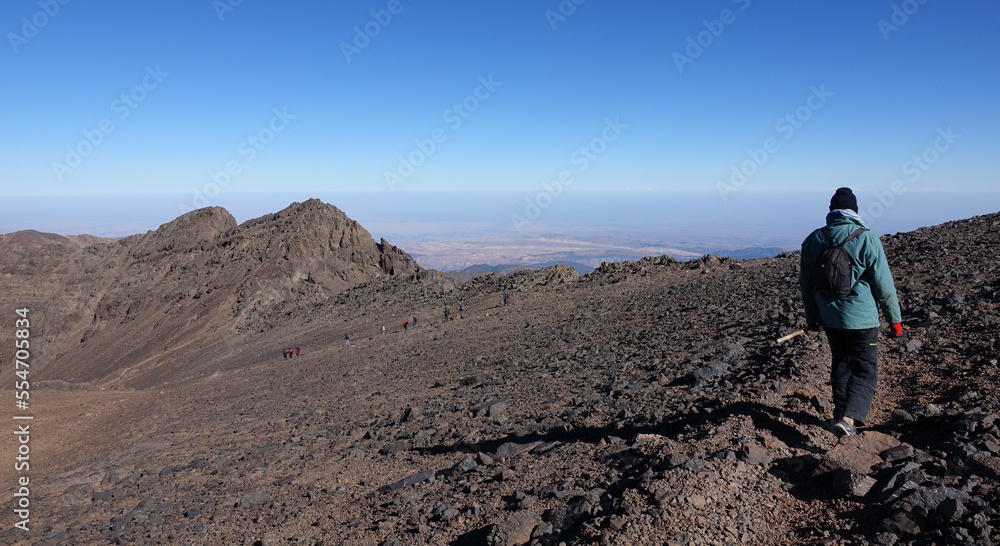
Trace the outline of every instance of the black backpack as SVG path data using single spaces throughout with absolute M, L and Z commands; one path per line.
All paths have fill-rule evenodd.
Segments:
M 860 227 L 839 244 L 834 245 L 832 231 L 827 227 L 823 227 L 822 232 L 828 246 L 821 253 L 813 270 L 813 278 L 815 287 L 820 293 L 829 298 L 838 299 L 851 294 L 857 283 L 852 283 L 852 263 L 849 254 L 843 249 L 844 245 L 858 237 L 861 233 L 868 230 Z

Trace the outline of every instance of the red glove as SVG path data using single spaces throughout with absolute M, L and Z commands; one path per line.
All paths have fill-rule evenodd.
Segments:
M 901 323 L 896 323 L 891 325 L 890 332 L 891 337 L 895 337 L 896 338 L 901 337 L 902 333 L 902 328 Z

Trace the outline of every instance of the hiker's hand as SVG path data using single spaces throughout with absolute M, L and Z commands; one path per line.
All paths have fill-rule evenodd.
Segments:
M 896 338 L 901 337 L 902 333 L 902 328 L 901 323 L 896 323 L 890 326 L 890 336 Z

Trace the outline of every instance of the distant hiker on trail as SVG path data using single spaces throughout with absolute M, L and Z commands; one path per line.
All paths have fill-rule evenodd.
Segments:
M 444 317 L 445 321 L 449 321 L 450 319 L 450 311 L 448 307 L 445 307 L 444 312 Z
M 464 318 L 464 312 L 465 308 L 464 304 L 461 304 L 460 307 L 459 311 L 460 311 L 459 317 L 460 319 Z
M 866 228 L 859 215 L 856 197 L 849 188 L 839 188 L 832 197 L 825 227 L 813 231 L 802 244 L 799 280 L 807 325 L 810 330 L 824 328 L 832 353 L 831 385 L 833 394 L 834 414 L 830 426 L 838 436 L 857 435 L 855 425 L 864 426 L 874 395 L 878 379 L 877 348 L 880 308 L 891 327 L 887 335 L 899 338 L 902 334 L 901 313 L 893 279 L 880 239 Z
M 412 318 L 412 324 L 415 329 L 417 322 L 417 317 L 415 314 Z
M 502 298 L 503 300 L 503 305 L 506 306 L 508 305 L 509 296 L 507 292 L 505 291 L 503 294 Z
M 294 350 L 294 353 L 297 358 L 299 354 L 299 349 L 297 346 Z
M 287 360 L 289 357 L 289 353 L 287 349 L 284 349 L 283 352 L 283 359 Z
M 350 334 L 345 334 L 345 344 L 346 346 L 350 346 Z
M 403 320 L 403 324 L 404 330 L 405 332 L 408 328 L 408 323 L 407 319 L 404 318 Z
M 383 337 L 384 335 L 386 330 L 386 326 L 384 324 L 382 325 L 381 326 L 381 330 Z

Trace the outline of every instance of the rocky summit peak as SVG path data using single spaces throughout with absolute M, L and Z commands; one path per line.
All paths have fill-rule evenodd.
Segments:
M 136 242 L 133 249 L 133 256 L 140 257 L 183 249 L 192 248 L 213 240 L 222 234 L 237 227 L 237 221 L 227 210 L 221 207 L 207 207 L 189 212 L 173 220 L 162 225 L 154 231 L 148 232 L 143 236 L 135 237 Z

